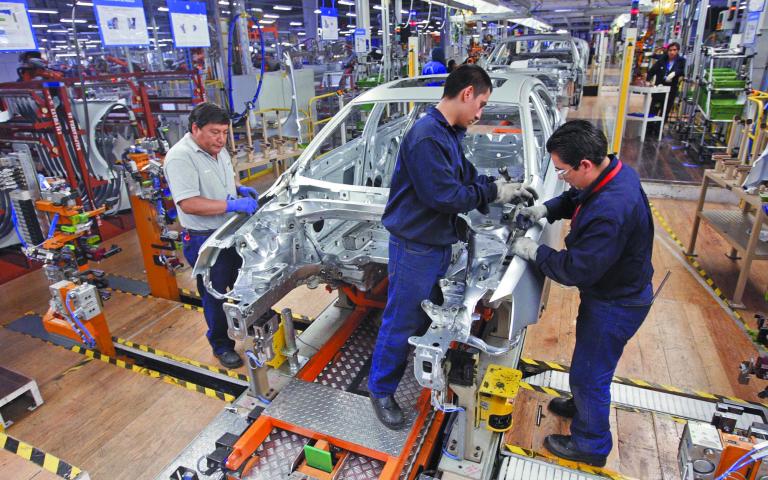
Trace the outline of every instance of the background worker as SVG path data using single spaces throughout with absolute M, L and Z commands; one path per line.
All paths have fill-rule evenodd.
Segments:
M 535 192 L 522 185 L 479 174 L 463 154 L 461 143 L 467 127 L 479 119 L 492 91 L 491 79 L 480 66 L 463 64 L 447 77 L 442 98 L 436 107 L 432 105 L 406 134 L 399 152 L 391 183 L 390 193 L 382 222 L 389 232 L 388 297 L 372 358 L 368 385 L 371 401 L 378 418 L 387 428 L 396 429 L 404 426 L 403 413 L 393 396 L 406 368 L 409 336 L 423 335 L 430 322 L 420 303 L 427 298 L 438 304 L 442 303 L 438 281 L 445 273 L 451 259 L 451 245 L 458 241 L 456 223 L 458 214 L 476 209 L 488 214 L 488 205 L 495 201 L 506 203 L 535 197 Z
M 574 120 L 564 124 L 553 133 L 546 144 L 558 176 L 571 185 L 571 189 L 541 205 L 524 208 L 519 215 L 531 221 L 571 219 L 570 231 L 565 239 L 565 250 L 558 251 L 527 238 L 518 239 L 512 246 L 513 253 L 534 263 L 548 277 L 564 285 L 579 287 L 580 304 L 576 321 L 576 341 L 570 372 L 571 399 L 553 399 L 548 408 L 560 416 L 573 418 L 570 428 L 571 435 L 548 435 L 544 445 L 558 457 L 602 467 L 613 446 L 609 422 L 610 402 L 610 386 L 614 372 L 627 342 L 637 331 L 646 317 L 653 299 L 651 283 L 653 272 L 651 261 L 654 232 L 653 222 L 647 199 L 636 172 L 616 158 L 607 156 L 607 141 L 602 132 L 585 120 Z
M 665 122 L 668 117 L 677 95 L 680 81 L 685 76 L 685 59 L 679 56 L 680 46 L 677 42 L 672 42 L 667 47 L 665 54 L 662 55 L 647 72 L 646 80 L 656 86 L 662 85 L 671 87 L 667 100 L 667 107 L 664 113 Z M 662 93 L 652 94 L 652 99 L 650 113 L 654 115 L 661 115 L 661 111 L 664 107 L 664 100 L 665 94 Z
M 443 74 L 447 73 L 446 61 L 444 51 L 440 46 L 432 48 L 430 56 L 431 60 L 425 64 L 422 70 L 422 75 L 430 75 Z
M 178 209 L 180 222 L 183 228 L 183 253 L 188 263 L 193 267 L 196 262 L 200 248 L 208 237 L 236 213 L 253 214 L 258 208 L 258 194 L 255 189 L 238 185 L 229 154 L 225 148 L 230 120 L 226 111 L 213 103 L 202 103 L 195 107 L 189 116 L 189 132 L 167 152 L 164 162 L 164 171 L 175 203 Z M 222 308 L 224 301 L 214 298 L 205 288 L 201 277 L 197 276 L 197 288 L 201 299 L 208 328 L 207 337 L 216 357 L 226 368 L 236 368 L 242 365 L 242 359 L 234 350 L 235 342 L 228 337 L 226 316 Z M 221 251 L 211 270 L 210 278 L 213 288 L 221 293 L 232 287 L 241 264 L 241 259 L 234 248 Z M 242 197 L 236 198 L 239 193 Z

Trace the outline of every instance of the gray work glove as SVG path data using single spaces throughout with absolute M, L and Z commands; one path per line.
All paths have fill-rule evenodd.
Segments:
M 529 200 L 530 199 L 538 199 L 538 194 L 535 189 L 527 185 L 519 183 L 507 182 L 503 179 L 499 179 L 494 182 L 497 187 L 497 197 L 495 200 L 496 203 L 517 203 Z
M 513 254 L 525 260 L 531 261 L 535 261 L 538 247 L 539 247 L 538 243 L 531 239 L 526 237 L 521 237 L 514 241 L 511 247 Z
M 666 82 L 670 82 L 674 79 L 675 75 L 676 75 L 674 71 L 671 71 L 665 78 Z
M 522 208 L 519 212 L 515 220 L 516 224 L 518 227 L 527 229 L 535 223 L 546 216 L 548 212 L 547 207 L 543 205 L 536 205 Z

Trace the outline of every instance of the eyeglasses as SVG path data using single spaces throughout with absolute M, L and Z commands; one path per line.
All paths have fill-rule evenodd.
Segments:
M 574 167 L 571 167 L 567 169 L 560 169 L 556 167 L 555 166 L 554 170 L 557 176 L 557 177 L 562 178 L 570 171 L 574 169 Z

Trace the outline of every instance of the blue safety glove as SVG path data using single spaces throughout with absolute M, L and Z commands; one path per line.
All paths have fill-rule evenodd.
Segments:
M 226 204 L 226 212 L 233 212 L 246 213 L 249 215 L 253 215 L 258 208 L 258 201 L 248 196 L 235 199 L 229 198 Z
M 254 199 L 258 200 L 258 198 L 259 194 L 257 190 L 253 188 L 245 186 L 238 186 L 237 188 L 237 192 L 240 196 L 245 197 L 250 197 Z

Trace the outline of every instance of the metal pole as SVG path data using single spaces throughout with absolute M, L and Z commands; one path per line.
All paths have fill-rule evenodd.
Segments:
M 637 28 L 632 28 L 626 27 L 627 32 L 622 63 L 622 68 L 621 81 L 619 93 L 619 106 L 613 135 L 612 152 L 617 155 L 620 153 L 629 94 L 629 89 L 634 61 L 635 44 L 637 33 Z
M 240 47 L 241 67 L 241 73 L 244 75 L 248 75 L 254 73 L 254 68 L 249 51 L 250 43 L 248 33 L 248 19 L 242 2 L 237 2 L 235 12 L 238 17 L 236 23 L 238 37 L 238 42 Z
M 391 65 L 391 32 L 389 11 L 390 7 L 389 0 L 381 0 L 382 32 L 383 73 L 384 71 L 383 78 L 385 82 L 389 82 L 392 78 Z
M 298 350 L 296 340 L 296 335 L 293 320 L 293 315 L 291 309 L 286 308 L 281 311 L 281 317 L 283 324 L 285 342 L 285 346 L 282 353 L 287 357 L 291 373 L 295 373 L 299 371 Z

